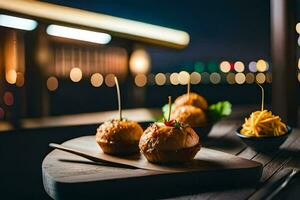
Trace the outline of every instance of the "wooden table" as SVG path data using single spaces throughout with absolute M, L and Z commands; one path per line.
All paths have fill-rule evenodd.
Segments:
M 203 146 L 222 151 L 262 163 L 264 168 L 260 182 L 256 185 L 240 188 L 241 187 L 232 188 L 228 187 L 214 188 L 191 188 L 191 191 L 187 193 L 170 192 L 169 194 L 164 194 L 160 196 L 160 194 L 153 194 L 152 198 L 164 198 L 187 199 L 240 199 L 257 198 L 260 191 L 266 185 L 274 181 L 278 175 L 287 167 L 300 167 L 300 154 L 297 155 L 300 148 L 300 129 L 294 129 L 292 133 L 278 151 L 270 153 L 258 153 L 251 149 L 246 147 L 234 133 L 237 127 L 242 123 L 241 119 L 241 115 L 234 115 L 229 119 L 221 121 L 214 126 L 207 140 L 203 141 Z M 78 167 L 78 170 L 84 170 L 85 163 L 73 163 L 73 166 Z M 46 169 L 43 163 L 43 170 L 50 170 L 48 165 Z M 63 152 L 59 152 L 67 156 L 73 156 L 64 152 Z M 91 166 L 96 169 L 97 165 Z M 151 188 L 149 188 L 150 192 Z

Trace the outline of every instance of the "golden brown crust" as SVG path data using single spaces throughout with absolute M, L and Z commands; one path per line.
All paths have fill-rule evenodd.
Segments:
M 139 147 L 141 151 L 150 162 L 158 162 L 162 163 L 167 162 L 180 162 L 192 159 L 200 149 L 199 137 L 192 128 L 188 127 L 177 128 L 169 126 L 166 126 L 162 123 L 155 123 L 146 129 L 141 137 L 139 144 Z M 195 151 L 187 150 L 191 148 Z M 192 148 L 197 146 L 199 148 Z
M 207 110 L 208 108 L 208 104 L 205 98 L 202 96 L 198 94 L 194 93 L 190 93 L 189 95 L 187 94 L 182 95 L 177 98 L 174 102 L 175 107 L 178 107 L 186 105 L 190 105 L 194 106 L 203 110 Z
M 139 124 L 135 122 L 131 121 L 127 121 L 113 120 L 112 121 L 108 121 L 103 123 L 97 130 L 96 136 L 96 140 L 97 142 L 105 153 L 116 154 L 127 154 L 131 153 L 138 152 L 138 143 L 141 136 L 143 132 L 143 130 Z
M 196 155 L 200 149 L 201 148 L 200 144 L 198 144 L 193 147 L 186 148 L 175 151 L 159 151 L 155 150 L 150 152 L 144 152 L 144 156 L 146 157 L 149 162 L 158 163 L 167 163 L 184 162 L 191 161 Z
M 195 107 L 190 105 L 184 105 L 186 106 L 175 107 L 171 114 L 171 119 L 174 119 L 181 123 L 188 124 L 192 127 L 202 127 L 206 125 L 207 121 L 206 115 L 204 111 L 200 108 Z

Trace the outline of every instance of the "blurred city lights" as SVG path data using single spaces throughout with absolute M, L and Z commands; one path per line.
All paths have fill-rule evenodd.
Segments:
M 146 50 L 140 48 L 136 50 L 132 53 L 132 54 L 130 58 L 129 65 L 130 70 L 134 75 L 141 74 L 145 74 L 149 71 L 151 63 L 151 60 L 149 55 Z
M 181 71 L 179 74 L 179 75 L 178 79 L 180 84 L 183 85 L 189 84 L 188 83 L 190 79 L 190 74 L 189 73 L 185 71 Z
M 221 80 L 221 77 L 219 73 L 213 72 L 215 73 L 210 74 L 210 82 L 214 84 L 219 84 Z
M 14 97 L 12 93 L 13 92 L 6 91 L 4 94 L 3 99 L 4 103 L 8 106 L 10 106 L 14 104 Z
M 255 79 L 255 77 L 253 73 L 247 73 L 246 76 L 246 83 L 250 84 L 254 83 Z
M 249 66 L 249 71 L 252 72 L 257 72 L 256 63 L 255 61 L 252 61 L 250 62 L 248 68 Z
M 298 74 L 298 80 L 300 83 L 300 71 Z
M 205 71 L 205 64 L 202 62 L 196 62 L 194 66 L 194 70 L 197 72 L 201 73 Z
M 166 77 L 163 73 L 159 73 L 155 75 L 155 80 L 156 84 L 160 86 L 165 84 L 166 82 Z
M 53 25 L 54 24 L 47 26 L 46 32 L 50 35 L 55 36 L 72 39 L 78 40 L 95 43 L 102 44 L 106 44 L 110 42 L 111 38 L 110 34 L 98 32 L 80 29 L 76 28 L 66 27 L 67 26 Z
M 234 67 L 235 71 L 238 72 L 243 72 L 245 69 L 244 63 L 240 61 L 236 61 L 238 62 L 235 62 Z
M 103 83 L 104 78 L 103 77 L 100 73 L 94 73 L 91 77 L 91 81 L 90 79 L 92 86 L 96 87 L 100 87 Z
M 201 77 L 200 73 L 196 72 L 192 72 L 190 76 L 191 84 L 196 84 L 200 83 L 201 79 Z
M 82 78 L 82 72 L 80 68 L 72 68 L 70 72 L 70 79 L 74 82 L 79 82 Z
M 147 83 L 147 76 L 144 74 L 139 74 L 135 76 L 135 82 L 136 86 L 140 87 L 144 87 Z
M 271 83 L 272 81 L 272 73 L 268 72 L 267 74 L 266 72 L 266 81 L 267 83 Z
M 231 66 L 229 62 L 228 61 L 224 61 L 220 63 L 220 70 L 225 73 L 227 73 L 231 70 Z
M 245 83 L 246 79 L 246 75 L 245 77 L 244 73 L 237 73 L 235 76 L 235 81 L 237 84 L 241 84 Z
M 297 23 L 296 26 L 296 30 L 299 35 L 300 33 L 300 23 Z
M 25 81 L 24 74 L 19 72 L 17 74 L 16 82 L 16 86 L 21 87 L 24 85 Z
M 261 84 L 262 84 L 266 81 L 266 77 L 264 73 L 258 73 L 256 76 L 256 81 Z
M 1 26 L 18 29 L 29 31 L 34 30 L 37 26 L 38 25 L 36 21 L 34 20 L 23 18 L 7 15 L 1 14 L 0 17 L 0 26 Z
M 113 74 L 109 74 L 105 76 L 105 84 L 109 87 L 113 87 L 115 84 L 115 80 L 114 79 L 115 75 Z
M 58 79 L 56 77 L 52 76 L 53 77 L 49 77 L 47 80 L 46 84 L 49 91 L 53 91 L 57 90 L 58 86 Z
M 208 62 L 208 71 L 211 72 L 217 72 L 219 68 L 216 62 L 212 61 Z
M 170 76 L 170 81 L 172 85 L 178 85 L 179 84 L 179 80 L 178 77 L 179 79 L 179 74 L 177 73 L 172 73 Z
M 201 73 L 201 82 L 206 84 L 210 82 L 210 77 L 209 73 L 205 72 Z
M 234 84 L 235 82 L 235 74 L 233 73 L 228 73 L 226 77 L 227 82 L 230 84 Z
M 4 109 L 0 107 L 0 119 L 3 119 L 5 115 L 5 113 Z
M 6 77 L 6 81 L 10 84 L 15 84 L 17 79 L 17 74 L 16 70 L 12 69 L 11 69 L 6 72 L 6 76 L 4 77 Z
M 268 70 L 268 63 L 262 59 L 261 59 L 257 61 L 256 65 L 257 71 L 262 72 L 264 72 Z

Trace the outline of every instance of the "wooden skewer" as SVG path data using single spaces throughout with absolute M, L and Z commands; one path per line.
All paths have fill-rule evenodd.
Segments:
M 168 101 L 169 107 L 168 119 L 166 120 L 170 121 L 171 110 L 172 106 L 171 96 L 168 96 L 168 99 L 169 103 Z
M 264 109 L 264 88 L 257 82 L 256 81 L 257 85 L 261 88 L 261 93 L 262 97 L 261 102 L 261 111 L 265 110 Z
M 116 86 L 118 101 L 118 105 L 119 115 L 119 119 L 122 120 L 122 114 L 121 103 L 120 90 L 118 80 L 116 76 L 114 78 Z

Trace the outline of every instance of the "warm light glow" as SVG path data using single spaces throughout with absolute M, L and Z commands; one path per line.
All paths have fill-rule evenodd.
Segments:
M 189 43 L 189 34 L 183 31 L 173 29 L 141 22 L 107 15 L 58 5 L 39 1 L 17 0 L 12 1 L 8 0 L 6 1 L 0 1 L 0 9 L 23 14 L 44 19 L 48 21 L 54 21 L 88 27 L 90 28 L 102 30 L 133 39 L 152 41 L 156 43 L 166 43 L 172 46 L 183 47 L 187 46 Z
M 82 73 L 81 69 L 77 68 L 72 68 L 70 72 L 70 79 L 74 82 L 79 82 L 82 78 Z
M 53 91 L 57 90 L 58 86 L 58 80 L 57 78 L 52 76 L 53 77 L 49 77 L 47 80 L 47 83 L 46 84 L 49 91 Z
M 300 57 L 298 60 L 298 68 L 300 71 Z
M 264 72 L 268 70 L 268 63 L 265 61 L 261 59 L 257 61 L 256 66 L 258 71 L 260 72 Z
M 189 73 L 185 71 L 182 71 L 179 73 L 178 80 L 181 85 L 185 85 L 189 83 L 188 82 L 190 78 L 190 74 Z
M 16 86 L 21 87 L 24 85 L 25 81 L 24 74 L 19 72 L 17 74 L 16 82 Z
M 201 79 L 201 77 L 200 73 L 196 72 L 192 72 L 190 76 L 191 82 L 191 84 L 196 84 L 200 83 Z
M 272 83 L 272 73 L 268 72 L 270 73 L 266 73 L 266 82 L 268 83 Z
M 14 97 L 12 93 L 10 92 L 5 92 L 3 98 L 4 103 L 8 106 L 10 106 L 14 104 Z
M 179 75 L 178 73 L 172 73 L 170 76 L 170 81 L 172 85 L 178 85 L 179 83 L 179 79 L 178 81 Z
M 140 49 L 135 50 L 132 54 L 130 58 L 129 65 L 131 71 L 133 75 L 141 74 L 145 74 L 150 70 L 151 60 L 149 55 L 146 50 L 140 48 Z
M 252 72 L 257 72 L 256 63 L 255 61 L 251 61 L 249 64 L 249 71 Z
M 0 17 L 0 26 L 1 26 L 18 29 L 30 31 L 35 29 L 37 26 L 37 22 L 33 20 L 24 18 L 17 17 L 1 14 Z
M 105 84 L 109 87 L 113 87 L 115 84 L 115 78 L 114 80 L 115 75 L 113 74 L 108 74 L 107 76 L 106 74 L 105 80 Z
M 227 82 L 230 84 L 234 84 L 235 82 L 235 74 L 233 73 L 229 73 L 226 77 Z
M 250 84 L 254 83 L 255 79 L 255 77 L 253 73 L 247 73 L 246 76 L 246 83 Z
M 300 83 L 300 71 L 298 74 L 298 80 Z
M 157 75 L 156 73 L 155 80 L 156 84 L 160 86 L 165 84 L 166 82 L 166 76 L 162 73 L 158 73 Z
M 46 31 L 49 35 L 61 37 L 78 40 L 84 41 L 101 44 L 106 44 L 110 42 L 111 38 L 111 37 L 109 34 L 91 31 L 80 29 L 63 26 L 57 25 L 49 25 L 46 30 Z
M 231 67 L 230 63 L 228 61 L 224 61 L 220 63 L 220 70 L 225 73 L 228 73 L 230 71 Z
M 91 81 L 90 79 L 92 86 L 96 87 L 100 87 L 102 85 L 103 81 L 103 76 L 99 73 L 94 73 L 91 77 Z
M 5 115 L 5 113 L 4 109 L 0 107 L 0 119 L 3 119 Z
M 214 72 L 214 74 L 213 72 L 210 76 L 210 82 L 214 84 L 216 84 L 220 83 L 221 79 L 221 77 L 219 73 Z
M 297 23 L 296 26 L 296 30 L 299 35 L 300 33 L 300 23 Z
M 6 81 L 10 84 L 15 84 L 17 79 L 17 74 L 16 70 L 12 69 L 10 71 L 9 69 L 6 73 Z
M 139 87 L 144 87 L 145 86 L 147 82 L 147 78 L 145 74 L 139 74 L 135 76 L 135 84 Z
M 238 84 L 243 84 L 246 80 L 246 78 L 244 74 L 242 73 L 237 73 L 235 76 L 235 82 Z
M 256 81 L 261 84 L 262 84 L 266 81 L 266 77 L 264 73 L 258 73 L 256 76 Z
M 244 62 L 238 61 L 236 63 L 235 61 L 234 68 L 236 72 L 243 72 L 245 69 L 245 67 L 243 63 Z

